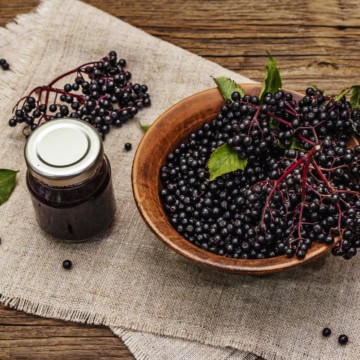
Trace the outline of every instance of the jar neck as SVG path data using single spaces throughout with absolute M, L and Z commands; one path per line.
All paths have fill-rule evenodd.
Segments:
M 43 178 L 39 178 L 35 175 L 28 171 L 28 176 L 32 178 L 36 182 L 37 182 L 42 186 L 53 189 L 62 189 L 64 190 L 69 189 L 73 189 L 79 187 L 81 187 L 92 181 L 99 173 L 104 165 L 104 162 L 108 162 L 107 158 L 104 157 L 103 161 L 102 161 L 96 169 L 94 169 L 93 173 L 83 180 L 75 183 L 66 184 L 66 182 L 61 179 L 58 180 L 58 181 L 50 179 Z

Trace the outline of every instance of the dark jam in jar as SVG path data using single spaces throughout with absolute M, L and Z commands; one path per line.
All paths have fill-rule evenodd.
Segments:
M 78 120 L 62 119 L 47 123 L 38 129 L 29 138 L 25 151 L 25 157 L 28 165 L 27 184 L 33 203 L 37 220 L 41 228 L 55 237 L 70 240 L 82 240 L 90 237 L 110 226 L 115 210 L 115 203 L 112 185 L 110 164 L 103 152 L 102 141 L 95 130 L 89 125 Z

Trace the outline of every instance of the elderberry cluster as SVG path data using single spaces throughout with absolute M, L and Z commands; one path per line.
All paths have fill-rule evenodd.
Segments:
M 36 88 L 27 96 L 20 100 L 14 109 L 14 117 L 9 120 L 9 125 L 13 127 L 20 123 L 25 123 L 33 130 L 46 121 L 64 117 L 78 118 L 87 122 L 96 127 L 104 139 L 112 127 L 120 127 L 130 119 L 134 117 L 141 108 L 150 106 L 151 102 L 147 86 L 131 82 L 131 73 L 125 69 L 127 61 L 118 58 L 115 51 L 111 51 L 108 56 L 97 62 L 85 64 L 54 79 L 50 84 Z M 57 82 L 71 74 L 76 75 L 73 82 L 67 83 L 61 89 L 54 86 Z
M 242 98 L 238 92 L 232 93 L 232 101 L 227 101 L 215 119 L 190 135 L 186 141 L 180 144 L 168 155 L 166 163 L 161 169 L 160 178 L 162 183 L 161 198 L 170 221 L 176 230 L 187 240 L 203 249 L 222 256 L 245 259 L 260 259 L 284 255 L 303 259 L 315 241 L 333 246 L 333 254 L 349 259 L 355 255 L 360 245 L 360 187 L 358 183 L 360 171 L 360 146 L 350 147 L 360 112 L 351 108 L 345 97 L 337 101 L 332 97 L 328 97 L 309 87 L 304 97 L 297 102 L 290 93 L 281 91 L 265 94 L 261 102 L 257 96 L 246 95 Z M 208 161 L 214 150 L 225 143 L 235 150 L 239 157 L 248 161 L 244 171 L 239 170 L 222 175 L 210 182 L 209 178 Z

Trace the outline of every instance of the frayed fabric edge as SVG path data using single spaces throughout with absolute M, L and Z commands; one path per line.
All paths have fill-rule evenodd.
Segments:
M 28 13 L 18 15 L 15 20 L 9 23 L 4 27 L 0 27 L 0 37 L 4 40 L 0 49 L 5 49 L 10 46 L 22 36 L 26 35 L 30 38 L 25 48 L 23 48 L 17 53 L 9 54 L 11 55 L 7 59 L 10 65 L 10 70 L 2 72 L 0 79 L 0 108 L 2 108 L 3 104 L 13 99 L 13 95 L 16 90 L 14 86 L 19 79 L 27 74 L 29 70 L 29 66 L 33 59 L 33 54 L 36 49 L 36 44 L 38 43 L 41 32 L 45 23 L 48 13 L 52 11 L 52 0 L 42 0 L 40 4 L 32 11 Z

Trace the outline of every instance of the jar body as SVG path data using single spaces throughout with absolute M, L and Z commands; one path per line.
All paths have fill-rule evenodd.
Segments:
M 27 172 L 27 185 L 30 192 L 38 223 L 43 230 L 55 237 L 68 240 L 84 240 L 109 227 L 113 219 L 115 210 L 115 202 L 111 177 L 111 168 L 108 159 L 104 155 L 104 159 L 100 167 L 91 178 L 79 184 L 63 187 L 57 187 L 46 185 Z

